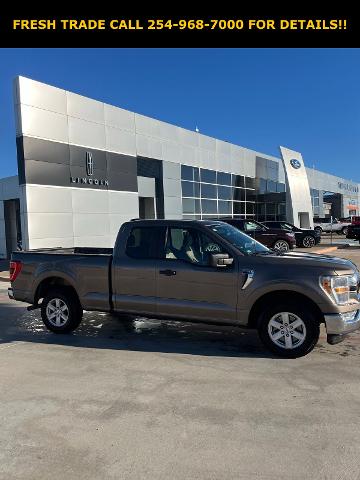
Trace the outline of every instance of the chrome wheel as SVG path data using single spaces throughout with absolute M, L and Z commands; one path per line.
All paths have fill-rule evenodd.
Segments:
M 287 252 L 289 249 L 289 244 L 284 240 L 277 240 L 274 245 L 274 250 L 275 250 L 282 252 Z
M 66 303 L 62 299 L 58 298 L 54 298 L 50 300 L 46 308 L 46 315 L 48 322 L 57 327 L 63 326 L 68 322 L 69 318 L 69 309 Z
M 310 248 L 314 246 L 315 245 L 315 241 L 314 237 L 310 236 L 305 236 L 303 240 L 303 246 L 306 248 Z
M 270 320 L 268 326 L 268 333 L 272 342 L 279 347 L 289 350 L 299 347 L 304 341 L 306 337 L 306 327 L 301 318 L 294 314 L 289 312 L 281 312 L 274 315 Z

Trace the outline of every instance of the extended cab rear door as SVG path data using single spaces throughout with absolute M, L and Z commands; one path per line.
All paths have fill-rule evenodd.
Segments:
M 112 269 L 113 295 L 113 300 L 114 310 L 130 312 L 137 314 L 152 315 L 156 314 L 156 276 L 157 260 L 159 255 L 160 241 L 163 237 L 164 227 L 137 224 L 137 221 L 126 225 L 124 230 L 121 232 L 115 249 Z

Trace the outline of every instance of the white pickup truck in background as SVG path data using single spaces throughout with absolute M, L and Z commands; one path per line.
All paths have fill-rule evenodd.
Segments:
M 348 230 L 348 226 L 351 225 L 351 222 L 342 222 L 335 218 L 319 218 L 314 220 L 314 230 L 320 232 L 320 233 L 325 232 L 335 232 L 340 235 L 347 235 Z

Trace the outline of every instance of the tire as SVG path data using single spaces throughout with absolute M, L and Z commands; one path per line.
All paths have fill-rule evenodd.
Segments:
M 49 291 L 44 298 L 41 305 L 41 313 L 42 319 L 46 327 L 51 331 L 55 333 L 68 333 L 76 329 L 80 324 L 82 319 L 83 311 L 78 299 L 74 293 L 70 290 L 65 288 L 54 288 Z
M 289 303 L 284 301 L 269 308 L 265 306 L 263 312 L 260 314 L 258 331 L 260 338 L 266 348 L 278 356 L 285 358 L 297 358 L 306 355 L 312 351 L 319 339 L 320 329 L 319 321 L 314 313 L 310 310 L 301 306 L 298 302 Z M 290 328 L 295 322 L 299 326 Z M 281 335 L 277 338 L 278 334 Z
M 342 234 L 346 236 L 348 233 L 348 227 L 343 227 L 341 231 Z
M 311 248 L 315 246 L 316 242 L 315 238 L 311 235 L 306 235 L 302 240 L 302 246 L 305 248 Z
M 278 240 L 276 240 L 273 246 L 273 249 L 280 252 L 287 252 L 290 250 L 290 246 L 288 242 L 286 240 L 280 239 Z
M 313 229 L 321 235 L 323 231 L 321 227 L 318 226 Z

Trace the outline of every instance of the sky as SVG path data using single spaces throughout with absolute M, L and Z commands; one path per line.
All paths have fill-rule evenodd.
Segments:
M 0 178 L 17 174 L 12 85 L 14 76 L 21 75 L 192 130 L 198 127 L 201 133 L 271 155 L 279 156 L 279 145 L 300 151 L 307 166 L 360 182 L 360 97 L 359 93 L 360 49 L 283 49 L 0 49 Z

